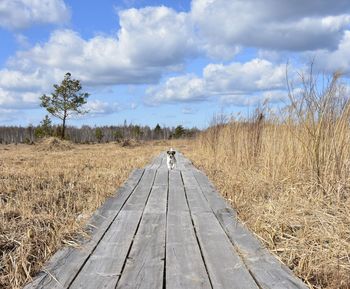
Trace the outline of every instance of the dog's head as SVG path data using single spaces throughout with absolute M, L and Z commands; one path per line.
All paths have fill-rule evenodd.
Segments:
M 167 154 L 170 159 L 174 159 L 175 158 L 175 154 L 176 152 L 175 151 L 171 149 L 172 150 L 167 151 Z

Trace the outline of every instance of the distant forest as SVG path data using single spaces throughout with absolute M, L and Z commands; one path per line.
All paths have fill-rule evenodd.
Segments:
M 196 128 L 187 129 L 180 125 L 174 128 L 166 127 L 162 127 L 158 124 L 153 128 L 146 126 L 135 125 L 124 122 L 125 125 L 92 127 L 85 125 L 80 128 L 72 126 L 67 126 L 66 130 L 65 139 L 69 140 L 75 143 L 103 143 L 116 141 L 117 142 L 128 139 L 145 140 L 154 140 L 180 138 L 192 138 L 200 131 Z M 45 119 L 37 126 L 28 125 L 28 127 L 14 126 L 0 126 L 0 144 L 21 143 L 34 143 L 45 137 L 55 136 L 59 138 L 61 131 L 61 126 L 51 125 L 51 122 L 48 118 L 46 122 Z

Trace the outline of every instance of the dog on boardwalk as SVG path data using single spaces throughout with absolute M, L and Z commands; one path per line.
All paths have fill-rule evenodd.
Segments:
M 176 153 L 171 147 L 171 149 L 167 151 L 167 166 L 169 170 L 170 170 L 174 169 L 176 165 L 176 161 L 175 154 Z

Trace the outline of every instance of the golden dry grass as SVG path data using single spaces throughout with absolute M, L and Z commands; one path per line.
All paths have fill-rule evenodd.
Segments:
M 194 163 L 198 167 L 203 170 L 214 183 L 218 189 L 237 211 L 239 217 L 277 257 L 287 265 L 312 288 L 350 288 L 350 158 L 348 154 L 347 165 L 343 169 L 343 178 L 339 180 L 332 179 L 330 175 L 321 185 L 315 180 L 312 171 L 305 166 L 308 161 L 301 147 L 290 132 L 284 127 L 264 127 L 261 139 L 260 155 L 252 159 L 253 154 L 245 144 L 248 132 L 248 128 L 241 127 L 232 134 L 232 127 L 235 123 L 222 128 L 218 133 L 218 141 L 215 153 L 208 144 L 208 133 L 203 135 L 184 152 Z
M 134 167 L 143 167 L 156 155 L 166 148 L 166 143 L 145 143 L 138 145 L 122 147 L 116 144 L 90 145 L 75 145 L 53 139 L 49 139 L 40 144 L 34 145 L 17 145 L 0 146 L 0 288 L 13 289 L 19 288 L 31 278 L 51 255 L 63 245 L 75 245 L 78 237 L 82 235 L 85 222 L 95 209 L 125 181 Z
M 229 200 L 238 213 L 239 218 L 250 228 L 271 251 L 287 265 L 312 288 L 344 289 L 350 287 L 350 106 L 349 96 L 344 96 L 342 86 L 337 82 L 340 75 L 336 75 L 322 93 L 315 90 L 316 85 L 310 77 L 300 97 L 290 95 L 291 103 L 283 113 L 277 116 L 272 113 L 259 113 L 253 118 L 238 121 L 233 119 L 226 121 L 223 116 L 216 119 L 211 127 L 200 135 L 184 153 L 192 160 L 196 166 L 205 171 L 221 193 Z

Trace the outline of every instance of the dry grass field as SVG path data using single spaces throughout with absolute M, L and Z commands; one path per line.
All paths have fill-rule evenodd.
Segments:
M 193 160 L 194 164 L 206 173 L 218 189 L 237 211 L 239 217 L 278 258 L 287 265 L 312 288 L 322 288 L 345 289 L 350 287 L 350 162 L 346 165 L 342 180 L 335 180 L 331 174 L 320 185 L 311 175 L 311 171 L 301 165 L 307 162 L 304 154 L 295 147 L 283 148 L 281 142 L 287 141 L 291 136 L 285 128 L 263 128 L 262 146 L 260 154 L 256 159 L 251 159 L 249 151 L 238 152 L 233 156 L 230 137 L 230 129 L 236 125 L 232 124 L 220 130 L 219 136 L 221 140 L 216 155 L 207 147 L 207 142 L 203 139 L 198 140 L 194 146 L 197 150 L 191 149 L 185 150 L 185 155 Z M 237 143 L 241 141 L 246 131 L 242 127 L 240 133 L 235 135 Z M 270 154 L 274 152 L 279 154 Z
M 253 120 L 247 123 L 234 121 L 213 126 L 193 141 L 176 141 L 171 144 L 193 160 L 194 164 L 205 171 L 220 191 L 237 210 L 240 218 L 276 256 L 291 268 L 313 288 L 350 288 L 349 274 L 350 270 L 350 131 L 336 131 L 323 140 L 322 157 L 320 176 L 314 163 L 314 143 L 303 127 L 288 124 L 280 125 L 265 121 Z M 33 276 L 50 256 L 63 245 L 75 246 L 79 236 L 84 235 L 84 224 L 97 207 L 122 184 L 133 168 L 142 167 L 156 155 L 171 145 L 165 142 L 137 144 L 123 148 L 116 144 L 76 145 L 51 139 L 36 145 L 0 146 L 0 253 L 0 288 L 19 288 Z M 339 146 L 343 147 L 341 157 L 336 158 Z M 342 138 L 334 137 L 341 132 Z
M 78 237 L 84 234 L 83 228 L 87 219 L 104 200 L 113 193 L 126 180 L 132 169 L 145 166 L 152 158 L 167 147 L 161 142 L 146 143 L 122 147 L 117 144 L 89 145 L 75 145 L 53 139 L 48 139 L 41 144 L 31 145 L 0 145 L 0 288 L 9 289 L 21 288 L 30 278 L 57 249 L 64 245 L 74 246 Z
M 223 116 L 218 117 L 210 128 L 199 137 L 190 148 L 184 150 L 186 156 L 193 160 L 194 164 L 205 172 L 224 196 L 229 200 L 237 211 L 239 217 L 279 259 L 286 264 L 312 288 L 329 288 L 340 289 L 350 288 L 350 104 L 348 96 L 344 95 L 337 74 L 322 93 L 315 91 L 313 83 L 305 83 L 305 89 L 300 97 L 290 95 L 291 104 L 280 116 L 266 111 L 248 119 L 238 121 L 234 119 L 225 120 Z
M 315 84 L 312 79 L 304 83 L 305 87 L 300 96 L 290 95 L 291 104 L 278 114 L 265 108 L 250 118 L 239 119 L 220 117 L 215 119 L 211 127 L 199 135 L 196 140 L 136 144 L 122 148 L 118 144 L 76 145 L 49 140 L 41 144 L 0 146 L 0 288 L 20 288 L 58 248 L 66 244 L 74 246 L 78 237 L 83 234 L 84 223 L 94 210 L 125 181 L 133 168 L 142 167 L 155 155 L 171 146 L 181 151 L 206 173 L 220 191 L 238 212 L 238 216 L 275 255 L 288 266 L 312 288 L 345 289 L 350 286 L 350 103 L 336 74 L 322 92 L 315 91 Z

